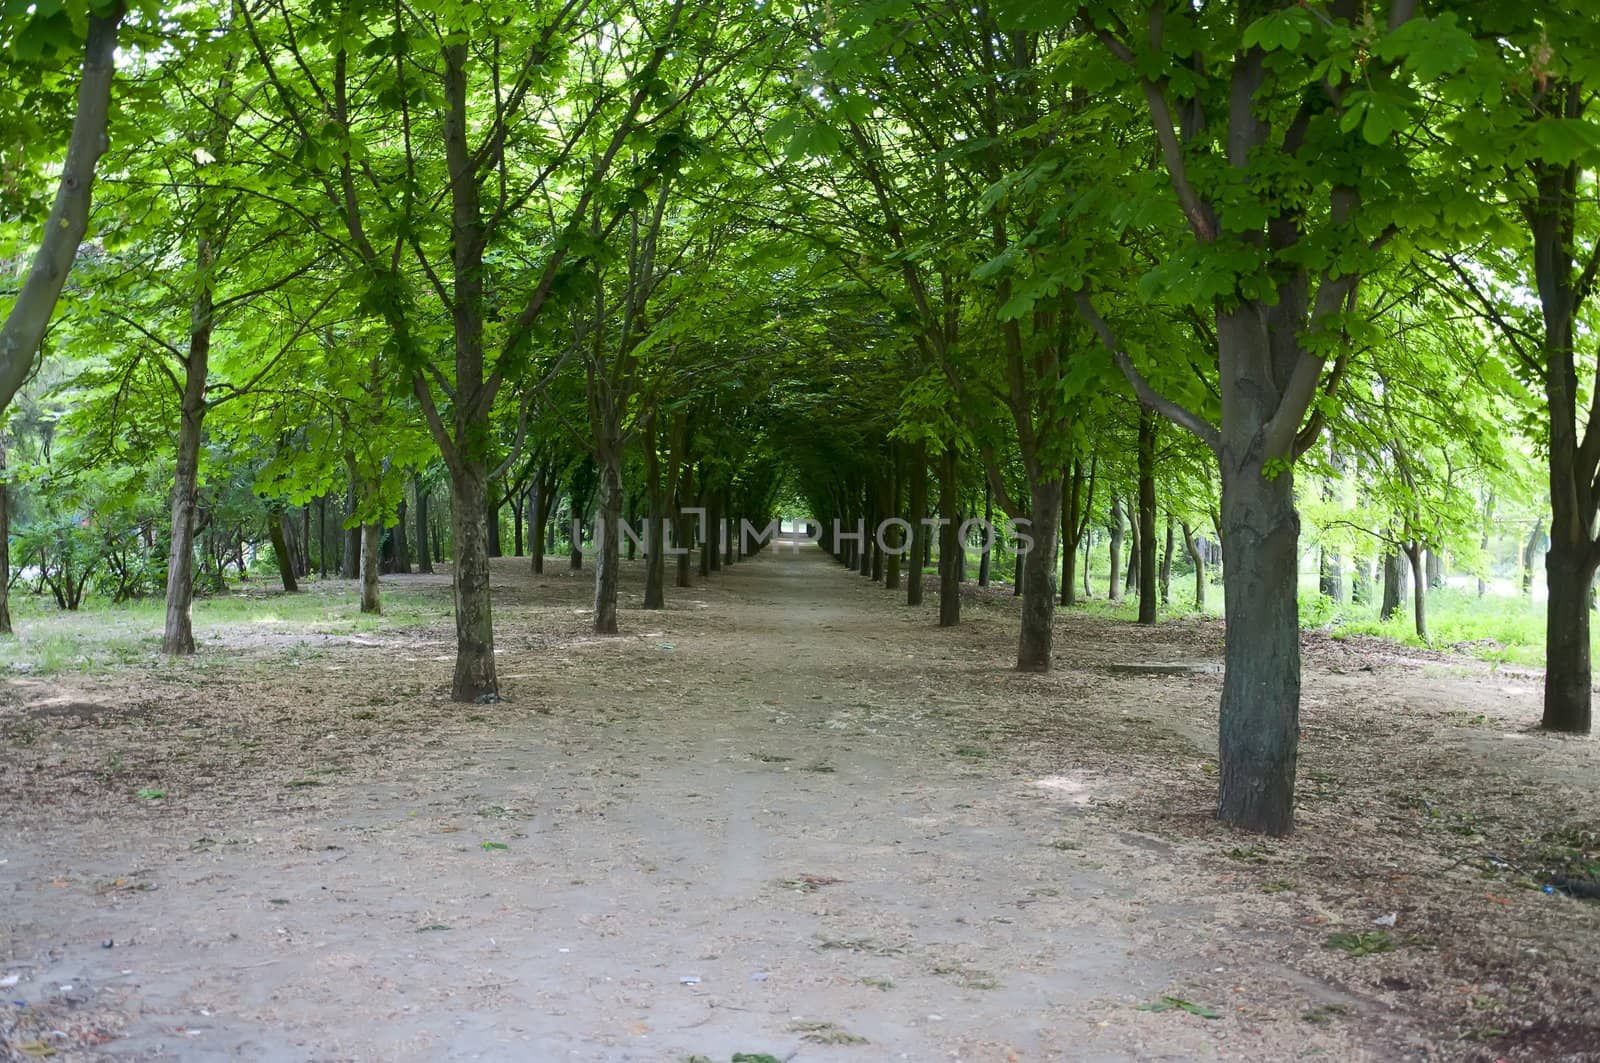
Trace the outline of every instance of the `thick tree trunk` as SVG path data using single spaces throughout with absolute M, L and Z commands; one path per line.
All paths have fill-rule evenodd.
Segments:
M 1584 544 L 1567 544 L 1554 535 L 1545 559 L 1549 591 L 1547 603 L 1547 661 L 1541 726 L 1546 730 L 1587 735 L 1591 729 L 1592 697 L 1591 626 L 1592 587 L 1596 570 L 1593 551 Z
M 1297 607 L 1298 518 L 1294 506 L 1292 468 L 1284 468 L 1268 479 L 1255 452 L 1234 460 L 1225 443 L 1222 461 L 1222 532 L 1226 634 L 1224 683 L 1220 717 L 1220 780 L 1219 817 L 1226 823 L 1273 835 L 1287 834 L 1292 828 L 1295 770 L 1299 731 L 1300 658 Z
M 913 447 L 910 471 L 910 521 L 912 528 L 912 541 L 907 574 L 907 606 L 921 606 L 924 598 L 923 574 L 930 528 L 924 522 L 927 518 L 927 488 L 926 443 L 919 442 Z
M 939 515 L 947 520 L 941 527 L 940 567 L 940 598 L 939 627 L 953 627 L 960 623 L 960 587 L 964 572 L 965 557 L 960 540 L 957 490 L 958 484 L 957 452 L 953 446 L 947 446 L 941 459 L 939 482 Z
M 288 524 L 289 518 L 286 512 L 280 508 L 273 508 L 268 515 L 268 530 L 284 592 L 293 593 L 298 591 L 293 553 L 289 545 L 290 528 Z
M 1383 592 L 1379 619 L 1387 621 L 1399 610 L 1402 592 L 1401 588 L 1404 578 L 1401 556 L 1393 546 L 1385 548 L 1381 561 L 1383 572 Z
M 623 504 L 619 453 L 614 449 L 599 458 L 599 507 L 593 540 L 598 548 L 595 568 L 593 632 L 608 635 L 618 633 L 617 613 L 620 563 L 619 540 Z
M 550 505 L 554 501 L 542 478 L 542 472 L 535 485 L 530 502 L 530 513 L 529 550 L 532 572 L 541 575 L 544 571 L 547 546 L 547 528 Z
M 1437 547 L 1430 546 L 1426 548 L 1425 561 L 1426 582 L 1429 588 L 1438 589 L 1444 587 L 1444 567 L 1443 558 Z
M 173 656 L 194 654 L 195 648 L 191 620 L 194 574 L 193 570 L 199 449 L 205 408 L 205 347 L 199 351 L 199 370 L 196 374 L 196 349 L 191 335 L 190 356 L 180 417 L 176 468 L 172 501 L 167 581 L 165 623 L 162 646 L 163 652 Z
M 430 526 L 428 508 L 428 492 L 423 489 L 420 474 L 413 474 L 413 491 L 416 509 L 415 513 L 418 563 L 417 570 L 423 574 L 433 574 L 432 555 L 428 540 Z
M 377 521 L 363 523 L 360 529 L 361 542 L 360 553 L 360 612 L 367 614 L 381 613 L 379 574 L 379 558 L 382 542 L 382 527 Z
M 1045 672 L 1052 668 L 1053 624 L 1056 603 L 1055 560 L 1063 487 L 1062 481 L 1058 478 L 1031 485 L 1030 533 L 1035 541 L 1022 558 L 1021 587 L 1022 609 L 1017 666 L 1018 671 Z
M 457 656 L 452 685 L 452 700 L 459 702 L 498 701 L 498 687 L 495 667 L 487 535 L 487 464 L 460 462 L 451 471 L 452 501 L 452 529 L 454 537 L 453 585 L 456 616 Z
M 489 558 L 503 557 L 500 513 L 504 500 L 498 483 L 491 483 L 488 490 L 486 513 L 486 526 Z
M 1425 643 L 1428 639 L 1426 604 L 1428 585 L 1426 569 L 1425 548 L 1419 543 L 1405 545 L 1404 552 L 1411 566 L 1415 633 Z
M 1155 452 L 1157 424 L 1155 411 L 1141 406 L 1139 426 L 1138 459 L 1139 474 L 1138 527 L 1139 624 L 1156 625 L 1158 617 L 1156 543 L 1156 521 Z
M 410 551 L 407 535 L 407 505 L 403 497 L 399 504 L 397 512 L 397 520 L 393 534 L 396 571 L 400 573 L 409 574 L 411 570 Z

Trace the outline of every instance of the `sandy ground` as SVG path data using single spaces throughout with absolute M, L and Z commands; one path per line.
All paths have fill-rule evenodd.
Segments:
M 1010 672 L 1016 603 L 975 590 L 960 628 L 948 630 L 818 553 L 778 550 L 672 595 L 666 614 L 624 610 L 622 638 L 587 635 L 588 573 L 529 574 L 518 558 L 496 562 L 496 614 L 505 704 L 457 707 L 444 699 L 453 648 L 446 623 L 346 637 L 244 625 L 214 633 L 193 662 L 133 664 L 108 675 L 11 680 L 0 694 L 0 1048 L 15 1058 L 331 1060 L 862 1060 L 1589 1058 L 1600 1051 L 1600 903 L 1540 888 L 1596 857 L 1598 742 L 1536 735 L 1537 677 L 1454 658 L 1308 635 L 1300 832 L 1282 843 L 1231 833 L 1213 821 L 1217 676 L 1114 675 L 1111 662 L 1219 659 L 1221 625 L 1180 619 L 1152 631 L 1074 614 L 1058 621 L 1059 670 L 1045 677 Z M 425 586 L 447 608 L 446 579 L 398 576 L 388 586 Z

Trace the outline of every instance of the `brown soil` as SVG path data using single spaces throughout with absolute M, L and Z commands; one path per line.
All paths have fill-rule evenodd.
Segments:
M 446 623 L 341 638 L 240 626 L 216 633 L 194 661 L 126 666 L 108 675 L 11 680 L 0 693 L 0 1049 L 18 1058 L 675 1060 L 749 1053 L 810 1060 L 1581 1058 L 1600 1051 L 1600 904 L 1539 888 L 1596 858 L 1598 743 L 1536 734 L 1538 676 L 1381 644 L 1307 637 L 1299 833 L 1270 843 L 1222 829 L 1213 821 L 1217 674 L 1113 675 L 1108 663 L 1216 661 L 1221 625 L 1180 619 L 1152 631 L 1075 614 L 1059 619 L 1057 671 L 1045 677 L 1010 672 L 1016 605 L 1006 594 L 973 593 L 960 628 L 946 630 L 818 553 L 778 549 L 671 597 L 666 614 L 624 610 L 625 637 L 587 635 L 588 572 L 529 576 L 521 559 L 495 563 L 503 704 L 459 707 L 445 700 L 452 646 Z M 396 577 L 388 586 L 424 587 L 447 607 L 445 578 Z M 351 586 L 325 583 L 316 592 L 355 599 Z

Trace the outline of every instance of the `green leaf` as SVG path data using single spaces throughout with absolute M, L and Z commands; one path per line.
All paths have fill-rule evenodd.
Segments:
M 1164 995 L 1157 1001 L 1141 1005 L 1138 1010 L 1158 1013 L 1170 1010 L 1179 1010 L 1206 1019 L 1221 1019 L 1221 1014 L 1213 1009 L 1177 996 Z
M 1302 38 L 1311 34 L 1315 29 L 1310 14 L 1300 6 L 1289 6 L 1258 19 L 1244 30 L 1242 42 L 1246 48 L 1259 47 L 1264 51 L 1293 50 L 1298 46 Z

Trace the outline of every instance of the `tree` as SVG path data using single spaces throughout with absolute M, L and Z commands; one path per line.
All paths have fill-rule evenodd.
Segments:
M 125 10 L 121 0 L 29 6 L 19 26 L 0 24 L 0 32 L 16 28 L 4 41 L 6 53 L 14 60 L 36 59 L 59 46 L 74 18 L 88 16 L 74 119 L 56 195 L 29 271 L 0 328 L 0 413 L 5 411 L 29 374 L 73 262 L 87 230 L 96 166 L 106 147 L 115 51 Z M 8 8 L 6 21 L 15 17 Z
M 1084 318 L 1093 326 L 1144 403 L 1201 437 L 1216 455 L 1223 485 L 1220 514 L 1228 636 L 1221 712 L 1219 817 L 1227 823 L 1274 835 L 1292 830 L 1300 680 L 1296 576 L 1298 555 L 1293 466 L 1321 432 L 1319 398 L 1336 392 L 1348 357 L 1345 321 L 1362 277 L 1383 261 L 1384 251 L 1404 229 L 1425 175 L 1401 134 L 1416 122 L 1420 84 L 1459 67 L 1471 55 L 1452 14 L 1426 18 L 1402 1 L 1390 8 L 1353 2 L 1315 12 L 1297 3 L 1171 9 L 1166 5 L 1104 4 L 1084 12 L 1094 38 L 1145 106 L 1153 149 L 1189 238 L 1165 237 L 1163 261 L 1147 278 L 1146 291 L 1207 313 L 1215 342 L 1218 416 L 1175 400 L 1151 385 L 1095 277 L 1107 268 L 1086 260 L 1083 272 L 1066 278 Z M 1067 72 L 1091 90 L 1113 82 L 1086 63 Z M 1115 227 L 1129 239 L 1139 230 L 1125 222 Z

